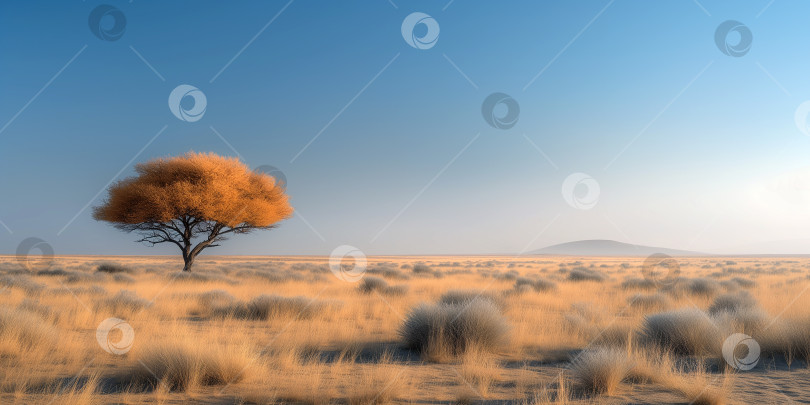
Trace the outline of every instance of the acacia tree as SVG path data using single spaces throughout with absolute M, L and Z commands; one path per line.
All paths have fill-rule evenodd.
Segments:
M 108 190 L 109 196 L 102 205 L 94 208 L 93 217 L 97 220 L 110 222 L 120 230 L 139 233 L 142 237 L 138 241 L 152 246 L 169 242 L 180 248 L 184 262 L 184 271 L 190 271 L 196 257 L 204 249 L 217 246 L 231 234 L 244 234 L 255 230 L 275 228 L 278 222 L 291 217 L 293 210 L 282 187 L 277 184 L 272 176 L 252 171 L 237 159 L 219 156 L 215 154 L 190 152 L 182 156 L 157 159 L 135 165 L 138 175 L 115 183 Z

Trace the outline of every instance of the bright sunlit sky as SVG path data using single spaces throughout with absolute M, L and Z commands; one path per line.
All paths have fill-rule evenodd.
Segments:
M 797 127 L 795 112 L 810 96 L 810 74 L 807 70 L 810 4 L 800 1 L 505 1 L 362 1 L 160 2 L 143 0 L 110 2 L 127 20 L 120 39 L 108 42 L 92 34 L 87 18 L 100 3 L 89 1 L 2 2 L 0 13 L 0 253 L 13 253 L 22 239 L 35 236 L 49 242 L 57 254 L 176 254 L 170 245 L 152 248 L 132 242 L 137 238 L 91 218 L 91 207 L 102 202 L 108 182 L 133 175 L 133 163 L 194 150 L 241 157 L 249 166 L 273 165 L 285 173 L 296 216 L 272 231 L 238 236 L 206 254 L 328 254 L 339 245 L 354 245 L 367 254 L 460 254 L 513 253 L 580 239 L 602 239 L 715 253 L 810 253 L 810 138 Z M 207 108 L 199 121 L 185 122 L 171 113 L 167 100 L 172 90 L 186 83 L 206 95 Z M 482 102 L 494 92 L 506 93 L 520 105 L 519 121 L 508 130 L 491 127 L 482 115 Z M 437 41 L 428 50 L 411 47 L 401 34 L 403 20 L 414 11 L 430 15 L 441 29 Z M 723 54 L 715 42 L 715 29 L 726 20 L 740 21 L 753 35 L 750 51 L 739 57 Z M 563 183 L 574 172 L 589 176 L 566 197 Z M 113 15 L 101 20 L 101 31 L 113 29 Z M 741 35 L 732 31 L 726 40 L 734 47 Z M 417 38 L 427 33 L 426 25 L 415 27 Z M 497 105 L 495 116 L 505 115 L 506 104 Z

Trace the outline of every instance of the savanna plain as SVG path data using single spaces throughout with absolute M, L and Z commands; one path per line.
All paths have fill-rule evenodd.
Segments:
M 329 265 L 329 257 L 200 257 L 192 272 L 181 272 L 182 262 L 174 257 L 120 257 L 60 256 L 48 265 L 22 266 L 14 256 L 0 257 L 0 403 L 115 404 L 163 403 L 250 404 L 293 403 L 313 404 L 422 403 L 669 403 L 673 404 L 810 403 L 810 293 L 810 258 L 699 257 L 676 258 L 679 274 L 653 274 L 643 271 L 645 258 L 593 258 L 522 256 L 423 256 L 370 257 L 361 273 L 349 259 L 337 273 Z M 735 332 L 750 336 L 761 353 L 740 344 L 730 358 L 749 361 L 740 367 L 723 355 L 723 343 Z M 104 331 L 99 326 L 116 317 L 117 327 Z

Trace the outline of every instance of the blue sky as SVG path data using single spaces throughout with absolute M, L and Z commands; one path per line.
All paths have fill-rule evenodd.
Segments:
M 107 183 L 133 174 L 132 163 L 193 150 L 240 157 L 250 166 L 272 165 L 284 171 L 296 216 L 272 231 L 239 236 L 208 254 L 328 254 L 339 245 L 354 245 L 368 254 L 513 253 L 578 239 L 603 239 L 721 253 L 810 253 L 810 138 L 796 125 L 795 112 L 810 96 L 807 49 L 809 4 L 798 1 L 553 1 L 391 1 L 335 2 L 298 0 L 229 3 L 132 1 L 109 3 L 126 18 L 126 29 L 116 41 L 103 40 L 92 33 L 87 18 L 102 2 L 4 2 L 0 7 L 0 191 L 0 253 L 12 253 L 27 236 L 47 240 L 57 254 L 175 254 L 170 247 L 151 248 L 131 242 L 136 238 L 90 218 L 90 207 L 101 203 Z M 166 103 L 172 90 L 183 83 L 197 88 L 207 97 L 206 111 L 200 120 L 188 123 L 174 116 Z M 401 33 L 403 20 L 415 11 L 428 14 L 440 28 L 438 39 L 428 50 L 411 47 Z M 482 115 L 482 102 L 497 91 L 517 101 L 521 113 L 516 125 L 504 130 L 489 125 Z M 725 55 L 715 43 L 716 28 L 727 19 L 741 22 L 754 36 L 749 51 L 740 57 Z M 585 173 L 600 189 L 592 202 L 585 182 L 566 196 L 563 185 L 573 173 Z M 102 31 L 112 28 L 110 16 L 100 22 Z M 416 36 L 425 35 L 425 25 L 416 25 Z M 739 36 L 733 32 L 726 39 L 734 46 Z

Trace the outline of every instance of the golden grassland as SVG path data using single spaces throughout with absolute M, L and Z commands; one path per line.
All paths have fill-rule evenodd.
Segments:
M 0 403 L 121 404 L 152 403 L 311 403 L 521 403 L 784 403 L 810 397 L 810 306 L 808 258 L 678 258 L 681 277 L 662 284 L 642 277 L 643 258 L 590 258 L 481 256 L 369 257 L 363 280 L 347 282 L 332 274 L 326 257 L 201 257 L 192 273 L 180 273 L 181 260 L 170 257 L 57 257 L 50 266 L 22 267 L 13 256 L 0 257 Z M 724 360 L 721 349 L 727 336 L 739 332 L 752 336 L 762 349 L 759 361 L 751 371 L 736 370 Z M 98 326 L 111 316 L 125 321 L 135 333 L 130 346 L 119 328 L 98 342 Z

